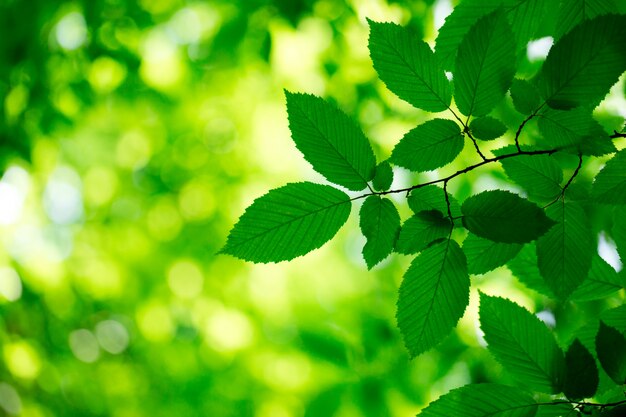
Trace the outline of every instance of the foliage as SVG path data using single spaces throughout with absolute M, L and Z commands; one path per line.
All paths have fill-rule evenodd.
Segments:
M 456 7 L 440 30 L 434 51 L 408 27 L 370 21 L 369 49 L 374 68 L 388 89 L 413 106 L 431 113 L 448 112 L 415 127 L 404 135 L 378 167 L 393 165 L 417 173 L 435 170 L 435 179 L 419 176 L 411 186 L 392 188 L 393 182 L 376 180 L 374 156 L 365 136 L 338 108 L 319 97 L 287 93 L 287 108 L 293 140 L 308 162 L 329 181 L 359 193 L 329 201 L 313 192 L 300 196 L 295 193 L 286 202 L 274 196 L 276 190 L 256 200 L 232 230 L 224 251 L 252 262 L 275 262 L 294 259 L 329 239 L 345 221 L 346 212 L 328 209 L 364 200 L 359 214 L 361 229 L 367 241 L 362 253 L 369 269 L 393 252 L 416 255 L 402 279 L 397 302 L 397 324 L 411 357 L 420 355 L 441 343 L 462 318 L 470 300 L 470 277 L 506 265 L 531 289 L 549 295 L 550 310 L 561 311 L 556 322 L 575 322 L 579 299 L 607 299 L 619 291 L 618 301 L 623 302 L 624 281 L 614 286 L 616 272 L 597 255 L 599 234 L 614 237 L 619 254 L 624 254 L 623 206 L 626 202 L 626 151 L 615 146 L 626 134 L 615 129 L 608 133 L 592 112 L 626 70 L 626 15 L 611 14 L 594 2 L 563 2 L 557 13 L 553 9 L 550 33 L 557 39 L 540 68 L 529 75 L 519 59 L 521 49 L 543 29 L 539 24 L 544 12 L 555 7 L 548 0 L 514 0 L 482 2 L 467 0 Z M 479 323 L 489 350 L 506 372 L 506 376 L 525 389 L 498 384 L 473 384 L 451 391 L 427 407 L 422 415 L 532 416 L 544 413 L 585 413 L 589 410 L 610 416 L 625 400 L 619 389 L 626 380 L 626 345 L 623 307 L 607 311 L 623 323 L 618 328 L 597 316 L 589 319 L 594 328 L 587 341 L 563 339 L 531 312 L 511 300 L 480 293 Z M 509 181 L 504 189 L 482 190 L 464 198 L 460 208 L 448 186 L 479 168 L 500 163 Z M 307 224 L 283 234 L 282 222 L 292 221 L 292 206 L 300 200 L 318 202 L 307 210 L 331 230 Z M 458 158 L 467 143 L 479 160 L 447 175 L 444 168 Z M 413 213 L 401 226 L 395 201 L 385 196 L 404 193 Z M 230 242 L 256 239 L 261 232 L 273 238 L 255 240 L 253 251 L 241 249 Z M 520 115 L 506 114 L 502 109 L 509 96 Z M 493 141 L 492 157 L 477 139 Z M 265 228 L 265 216 L 275 222 Z M 600 382 L 607 374 L 614 383 Z M 593 396 L 601 402 L 580 401 Z M 276 206 L 264 206 L 270 199 Z M 606 219 L 615 211 L 614 221 Z

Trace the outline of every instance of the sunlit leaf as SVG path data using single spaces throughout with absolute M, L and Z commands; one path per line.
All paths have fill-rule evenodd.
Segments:
M 592 19 L 598 16 L 613 13 L 618 9 L 614 0 L 569 0 L 561 3 L 558 15 L 557 24 L 555 31 L 555 38 L 558 39 L 577 25 L 586 20 Z
M 476 235 L 496 242 L 509 243 L 525 243 L 536 239 L 546 233 L 554 223 L 538 206 L 510 192 L 501 190 L 484 191 L 469 198 L 462 204 L 463 223 L 466 228 Z
M 543 322 L 524 308 L 506 299 L 480 294 L 480 322 L 489 350 L 504 367 L 510 373 L 522 384 L 538 391 L 549 393 L 560 393 L 563 382 L 564 366 L 564 356 L 553 335 Z
M 434 119 L 424 123 L 409 131 L 393 149 L 390 161 L 394 164 L 418 172 L 433 170 L 453 161 L 463 148 L 464 143 L 460 128 L 454 121 L 446 119 Z
M 271 191 L 256 200 L 249 206 L 230 232 L 226 245 L 222 248 L 221 253 L 230 254 L 242 259 L 254 262 L 277 262 L 292 259 L 305 254 L 319 247 L 332 238 L 348 218 L 351 206 L 349 197 L 343 192 L 330 186 L 306 182 L 289 184 Z
M 464 254 L 456 242 L 451 239 L 434 245 L 420 253 L 413 261 L 405 274 L 399 292 L 398 307 L 396 316 L 400 330 L 403 336 L 405 345 L 412 356 L 416 356 L 433 347 L 445 338 L 454 328 L 464 312 L 469 300 L 469 289 L 470 283 Z
M 360 210 L 360 228 L 367 241 L 363 249 L 363 255 L 368 267 L 371 268 L 384 259 L 393 251 L 394 245 L 397 238 L 400 227 L 400 217 L 396 208 L 392 202 L 388 199 L 373 195 L 366 198 Z
M 587 215 L 579 203 L 560 201 L 547 208 L 545 213 L 557 223 L 548 232 L 537 240 L 537 249 L 538 267 L 548 286 L 558 298 L 565 299 L 586 279 L 590 269 L 594 252 L 595 243 Z
M 446 197 L 443 188 L 433 185 L 429 185 L 427 186 L 412 190 L 407 199 L 408 205 L 414 213 L 418 213 L 422 211 L 427 211 L 436 210 L 445 215 L 447 215 L 447 208 Z M 452 196 L 448 195 L 448 199 L 450 204 L 451 213 L 453 217 L 457 217 L 461 216 L 461 210 L 458 201 Z
M 514 37 L 506 17 L 501 10 L 483 17 L 471 28 L 461 42 L 456 59 L 454 76 L 455 94 L 455 100 L 460 111 L 466 115 L 482 116 L 488 113 L 503 99 L 511 84 L 515 71 L 515 44 Z
M 449 237 L 452 226 L 449 219 L 445 217 L 438 211 L 422 211 L 409 218 L 402 226 L 396 245 L 396 251 L 405 254 L 411 254 L 419 252 L 435 241 Z
M 614 207 L 613 216 L 613 225 L 611 231 L 611 236 L 615 242 L 617 251 L 621 259 L 626 261 L 626 205 L 620 205 Z
M 501 266 L 505 264 L 519 253 L 523 245 L 514 243 L 501 243 L 482 238 L 470 233 L 463 243 L 463 250 L 466 256 L 468 264 L 468 270 L 470 274 L 483 274 Z
M 312 95 L 286 92 L 289 125 L 295 145 L 315 170 L 326 177 L 329 181 L 355 191 L 361 190 L 367 187 L 367 182 L 373 178 L 375 166 L 375 158 L 369 142 L 355 122 L 339 109 L 320 98 Z
M 618 274 L 615 269 L 597 254 L 594 254 L 588 276 L 578 288 L 573 292 L 569 298 L 574 301 L 587 301 L 600 299 L 609 296 L 619 290 L 626 287 L 626 281 L 623 274 Z
M 372 184 L 375 190 L 380 191 L 384 191 L 388 190 L 391 185 L 393 181 L 393 171 L 389 162 L 384 161 L 376 166 L 374 178 L 372 180 Z
M 626 204 L 626 149 L 620 151 L 611 159 L 610 159 L 596 177 L 592 189 L 592 196 L 597 202 L 609 204 L 623 205 Z
M 526 80 L 515 78 L 512 82 L 510 89 L 511 98 L 512 98 L 515 109 L 522 114 L 530 115 L 538 109 L 540 105 L 540 95 L 536 88 L 533 84 Z
M 451 91 L 450 84 L 428 44 L 419 38 L 408 29 L 392 23 L 379 23 L 369 20 L 370 27 L 369 48 L 374 67 L 388 88 L 399 97 L 416 107 L 433 112 L 443 111 L 449 107 L 451 100 Z
M 507 128 L 501 121 L 490 116 L 484 116 L 471 121 L 469 127 L 472 134 L 476 139 L 485 140 L 491 140 L 499 138 L 507 132 Z
M 616 384 L 621 385 L 626 384 L 626 339 L 622 333 L 601 321 L 596 339 L 596 351 L 599 360 L 604 370 Z
M 605 15 L 584 22 L 574 28 L 560 39 L 551 49 L 541 70 L 539 82 L 541 94 L 550 107 L 561 109 L 568 109 L 582 105 L 587 106 L 596 104 L 608 93 L 611 86 L 616 83 L 619 77 L 626 69 L 626 56 L 623 52 L 623 46 L 626 42 L 626 15 Z
M 599 379 L 598 370 L 593 356 L 578 339 L 575 339 L 569 348 L 565 356 L 565 379 L 563 389 L 564 393 L 569 399 L 576 400 L 591 397 L 595 394 L 598 387 Z
M 518 254 L 511 260 L 507 263 L 507 267 L 518 280 L 528 288 L 550 297 L 554 297 L 554 295 L 541 275 L 537 265 L 536 247 L 535 242 L 525 244 Z
M 486 384 L 472 384 L 457 388 L 443 395 L 437 400 L 428 405 L 419 415 L 423 417 L 448 417 L 453 416 L 476 417 L 534 417 L 538 408 L 536 403 L 530 395 L 517 388 L 492 383 Z

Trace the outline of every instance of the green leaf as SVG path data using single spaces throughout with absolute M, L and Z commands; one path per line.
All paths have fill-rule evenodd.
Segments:
M 484 116 L 471 121 L 469 127 L 472 134 L 476 139 L 485 140 L 487 141 L 499 138 L 507 132 L 507 128 L 501 121 L 489 116 Z
M 397 238 L 400 227 L 400 217 L 396 208 L 390 200 L 374 195 L 367 197 L 362 206 L 360 212 L 360 228 L 367 241 L 363 249 L 363 256 L 369 269 L 387 257 L 393 250 L 395 242 Z
M 479 311 L 481 327 L 485 335 L 489 350 L 510 374 L 517 378 L 521 383 L 537 391 L 555 394 L 561 391 L 564 371 L 564 360 L 563 353 L 557 344 L 553 334 L 539 319 L 524 308 L 509 300 L 498 297 L 492 297 L 481 293 Z
M 516 256 L 522 248 L 522 244 L 494 242 L 490 240 L 482 238 L 470 233 L 463 243 L 463 250 L 466 256 L 468 264 L 468 270 L 470 274 L 483 274 L 503 265 Z
M 434 119 L 424 123 L 409 131 L 393 149 L 390 161 L 394 164 L 416 172 L 428 171 L 441 167 L 454 160 L 464 147 L 464 140 L 459 126 L 451 120 L 445 119 Z
M 593 356 L 578 339 L 575 339 L 565 355 L 565 379 L 563 389 L 564 394 L 571 400 L 578 400 L 594 396 L 598 388 L 599 378 L 598 370 Z
M 609 296 L 619 290 L 626 287 L 626 283 L 622 275 L 617 273 L 616 270 L 597 254 L 593 254 L 591 266 L 588 276 L 578 288 L 574 291 L 570 297 L 571 301 L 586 301 L 602 299 Z
M 542 68 L 539 79 L 540 90 L 544 99 L 550 107 L 561 109 L 568 109 L 580 106 L 594 106 L 607 95 L 611 86 L 617 82 L 619 77 L 626 69 L 626 57 L 623 47 L 626 42 L 626 16 L 616 15 L 605 15 L 584 22 L 577 26 L 561 38 L 551 49 Z
M 499 161 L 508 177 L 526 190 L 529 196 L 541 199 L 548 200 L 552 199 L 561 193 L 561 183 L 563 179 L 563 172 L 559 165 L 552 156 L 545 154 L 538 155 L 521 155 L 503 159 Z M 515 146 L 510 146 L 493 152 L 497 155 L 506 154 L 515 150 Z
M 527 287 L 540 293 L 551 297 L 555 296 L 545 282 L 539 271 L 537 264 L 536 246 L 533 242 L 529 244 L 525 244 L 517 256 L 507 263 L 507 266 L 514 276 L 523 284 Z
M 370 54 L 375 69 L 386 86 L 399 97 L 418 108 L 432 112 L 439 112 L 447 109 L 451 102 L 451 88 L 448 80 L 429 46 L 408 29 L 392 23 L 379 23 L 368 20 L 370 26 L 369 47 Z
M 447 208 L 446 197 L 443 188 L 433 185 L 429 185 L 416 189 L 412 190 L 407 199 L 408 205 L 415 214 L 423 211 L 437 210 L 444 215 L 447 215 Z M 448 195 L 448 199 L 450 202 L 451 213 L 453 217 L 457 217 L 461 216 L 461 210 L 458 201 L 452 196 Z
M 430 404 L 418 415 L 422 417 L 449 417 L 453 416 L 476 417 L 534 417 L 537 411 L 538 406 L 531 396 L 517 388 L 491 383 L 473 384 L 454 389 Z
M 611 159 L 605 165 L 595 178 L 592 188 L 592 197 L 599 203 L 622 205 L 626 205 L 626 149 L 620 151 Z
M 511 192 L 500 190 L 484 191 L 467 199 L 462 205 L 463 223 L 468 230 L 476 235 L 496 242 L 509 243 L 526 243 L 536 239 L 546 233 L 555 222 L 547 217 L 541 208 Z
M 469 290 L 470 284 L 465 257 L 462 251 L 456 242 L 452 240 L 446 240 L 430 247 L 419 254 L 414 260 L 405 274 L 399 292 L 398 306 L 396 315 L 399 328 L 404 338 L 404 342 L 412 357 L 419 355 L 437 344 L 449 334 L 462 316 L 469 301 Z
M 271 191 L 256 200 L 249 206 L 230 232 L 226 244 L 220 252 L 232 255 L 244 260 L 263 263 L 290 260 L 303 255 L 319 247 L 332 238 L 348 218 L 351 206 L 350 198 L 343 192 L 330 186 L 306 182 L 289 184 Z
M 579 108 L 568 111 L 549 109 L 549 108 L 539 114 L 538 127 L 543 136 L 542 142 L 552 148 L 563 148 L 570 147 L 576 151 L 581 151 L 585 154 L 594 155 L 601 155 L 616 151 L 615 147 L 608 136 L 597 121 L 593 119 L 590 109 Z
M 448 237 L 452 226 L 449 219 L 445 217 L 438 211 L 424 211 L 416 214 L 408 219 L 402 226 L 396 245 L 396 251 L 405 254 L 413 254 L 421 251 L 434 242 Z
M 336 107 L 313 95 L 286 92 L 289 126 L 296 146 L 315 170 L 332 182 L 354 191 L 360 191 L 367 187 L 367 182 L 374 177 L 375 159 L 372 149 L 368 140 L 352 119 Z
M 515 64 L 516 60 L 514 36 L 505 15 L 501 10 L 481 18 L 469 31 L 460 44 L 456 59 L 454 76 L 455 90 L 455 101 L 460 111 L 466 115 L 483 116 L 490 112 L 504 97 L 509 88 L 515 73 Z
M 372 184 L 375 190 L 380 191 L 387 191 L 390 187 L 393 181 L 393 171 L 388 161 L 384 161 L 376 166 L 374 178 L 372 180 Z
M 511 98 L 512 98 L 515 109 L 522 114 L 529 115 L 536 111 L 540 105 L 540 96 L 535 86 L 526 80 L 515 78 L 512 82 L 510 89 Z
M 601 15 L 614 13 L 617 7 L 613 0 L 569 0 L 561 3 L 555 33 L 555 39 L 559 39 L 566 33 L 585 20 L 589 20 Z
M 616 384 L 621 385 L 626 384 L 626 339 L 623 334 L 614 328 L 606 325 L 603 321 L 600 321 L 600 325 L 598 333 L 596 337 L 596 351 L 600 362 L 603 368 L 609 376 Z
M 611 231 L 611 235 L 616 245 L 617 250 L 621 260 L 626 261 L 626 206 L 622 205 L 620 206 L 615 206 L 613 213 L 613 223 Z
M 555 225 L 544 235 L 537 240 L 537 248 L 538 267 L 548 286 L 558 298 L 565 299 L 583 282 L 589 273 L 595 248 L 595 243 L 591 230 L 588 217 L 579 203 L 560 201 L 547 208 L 546 212 L 550 218 L 556 221 Z

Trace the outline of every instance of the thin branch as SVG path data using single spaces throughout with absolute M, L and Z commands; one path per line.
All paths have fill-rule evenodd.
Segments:
M 448 216 L 452 223 L 453 226 L 454 224 L 454 220 L 451 211 L 451 205 L 448 193 L 447 194 L 447 189 L 448 181 L 444 181 L 444 185 L 443 187 L 445 199 L 446 200 L 447 210 Z
M 613 138 L 617 138 L 622 137 L 626 138 L 626 133 L 620 133 L 614 130 L 614 134 L 609 136 L 609 137 L 613 139 Z
M 578 156 L 579 159 L 578 164 L 575 170 L 572 175 L 564 186 L 563 186 L 561 191 L 559 195 L 552 201 L 542 208 L 547 208 L 555 203 L 560 199 L 564 199 L 565 193 L 568 188 L 571 184 L 576 176 L 578 175 L 580 170 L 582 166 L 583 159 L 581 153 L 579 153 Z
M 479 155 L 483 160 L 484 161 L 488 159 L 484 156 L 484 155 L 479 148 L 478 144 L 475 139 L 472 135 L 469 129 L 470 128 L 466 126 L 464 130 L 464 133 L 470 138 L 473 143 L 476 150 Z
M 541 108 L 543 106 L 540 106 L 521 123 L 515 135 L 515 145 L 519 153 L 520 150 L 521 152 L 521 148 L 519 142 L 519 138 L 523 129 L 528 122 L 535 117 Z

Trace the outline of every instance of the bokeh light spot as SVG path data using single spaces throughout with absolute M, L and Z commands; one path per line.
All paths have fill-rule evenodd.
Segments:
M 101 347 L 106 351 L 113 354 L 120 354 L 128 347 L 129 341 L 129 334 L 125 327 L 117 321 L 113 320 L 105 320 L 97 324 L 95 330 L 96 337 Z
M 167 342 L 173 337 L 174 325 L 173 320 L 167 307 L 158 303 L 147 303 L 138 310 L 136 317 L 138 327 L 143 336 L 148 340 L 154 342 Z
M 55 29 L 56 39 L 58 43 L 63 49 L 70 50 L 74 50 L 82 46 L 86 42 L 88 33 L 85 20 L 82 14 L 77 12 L 71 12 L 64 16 L 57 24 Z
M 22 340 L 12 343 L 6 344 L 4 348 L 4 360 L 10 372 L 17 377 L 29 380 L 36 378 L 39 374 L 41 369 L 41 360 L 39 355 L 32 345 L 31 345 L 26 341 Z
M 79 329 L 70 333 L 69 340 L 70 349 L 76 358 L 85 363 L 92 363 L 99 359 L 100 351 L 97 339 L 92 332 L 86 329 Z
M 250 345 L 253 340 L 253 328 L 247 316 L 239 311 L 232 309 L 224 309 L 216 311 L 208 320 L 206 327 L 206 335 L 210 346 L 218 351 L 227 352 L 240 350 Z
M 203 274 L 198 264 L 191 260 L 178 260 L 170 266 L 167 277 L 167 281 L 170 289 L 175 295 L 181 298 L 193 298 L 199 295 L 202 291 L 204 278 Z
M 4 382 L 0 382 L 0 408 L 4 410 L 8 414 L 13 415 L 17 415 L 21 413 L 22 405 L 21 400 L 16 390 L 10 385 Z
M 7 267 L 0 267 L 0 296 L 4 297 L 8 301 L 15 301 L 19 299 L 22 294 L 22 283 L 17 272 L 13 268 Z
M 94 60 L 90 68 L 88 75 L 89 82 L 96 91 L 100 93 L 108 93 L 116 89 L 125 79 L 127 72 L 126 67 L 110 57 L 103 56 Z

